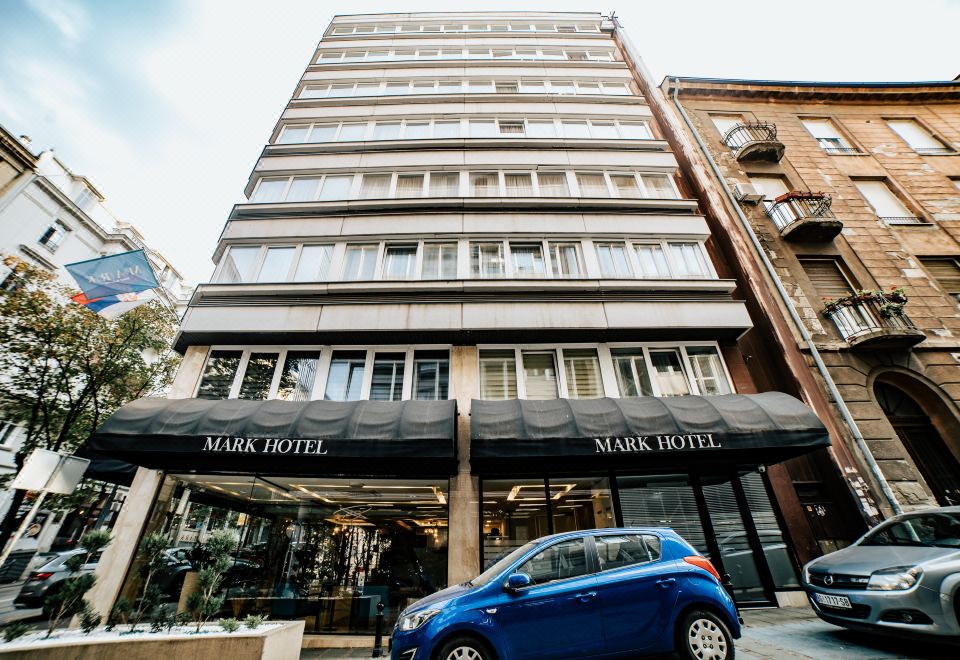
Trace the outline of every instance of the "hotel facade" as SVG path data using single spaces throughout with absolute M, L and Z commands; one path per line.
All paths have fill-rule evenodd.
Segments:
M 145 400 L 124 406 L 93 437 L 92 449 L 140 466 L 116 530 L 123 540 L 106 550 L 93 599 L 101 610 L 136 589 L 134 547 L 142 533 L 165 530 L 185 552 L 220 528 L 235 534 L 239 547 L 224 606 L 236 616 L 260 610 L 276 618 L 304 618 L 308 633 L 371 633 L 379 601 L 389 624 L 413 600 L 474 576 L 495 557 L 543 534 L 598 527 L 670 525 L 729 574 L 740 604 L 769 604 L 799 598 L 796 567 L 825 543 L 842 543 L 852 532 L 816 534 L 783 461 L 804 455 L 813 479 L 851 499 L 829 453 L 830 433 L 794 392 L 758 391 L 753 365 L 782 358 L 745 355 L 740 346 L 755 324 L 745 299 L 751 291 L 736 280 L 638 82 L 638 63 L 616 21 L 595 13 L 515 13 L 340 15 L 329 25 L 249 178 L 245 202 L 232 208 L 214 255 L 216 274 L 193 294 L 176 346 L 185 355 L 169 400 Z

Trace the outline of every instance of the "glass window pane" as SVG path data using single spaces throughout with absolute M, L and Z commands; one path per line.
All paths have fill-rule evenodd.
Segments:
M 492 81 L 478 80 L 471 80 L 468 87 L 469 93 L 491 93 L 495 91 L 494 84 Z
M 545 277 L 545 268 L 542 244 L 538 243 L 530 244 L 525 244 L 511 243 L 510 248 L 513 267 L 513 275 L 518 278 L 539 277 Z
M 242 351 L 234 351 L 212 350 L 209 356 L 204 370 L 196 397 L 202 399 L 224 399 L 228 397 L 242 356 Z
M 287 351 L 278 387 L 277 399 L 291 401 L 306 401 L 310 400 L 316 376 L 320 353 L 316 351 Z
M 431 137 L 431 127 L 429 121 L 407 121 L 404 130 L 404 139 L 427 139 Z
M 540 197 L 565 197 L 569 196 L 569 191 L 566 173 L 562 172 L 537 172 L 537 178 Z
M 522 352 L 524 381 L 527 399 L 536 400 L 558 399 L 558 385 L 554 352 L 526 352 Z
M 422 279 L 428 280 L 455 279 L 457 275 L 457 253 L 458 247 L 456 243 L 426 243 L 424 247 L 424 252 L 422 270 Z
M 646 192 L 646 196 L 650 198 L 663 199 L 677 199 L 677 193 L 673 187 L 668 176 L 659 174 L 643 174 L 641 176 Z
M 504 247 L 501 242 L 493 243 L 471 243 L 471 268 L 474 277 L 487 278 L 504 277 L 505 271 Z
M 469 136 L 472 138 L 480 138 L 495 137 L 498 135 L 496 122 L 492 120 L 469 120 Z
M 280 247 L 276 248 L 268 248 L 264 260 L 257 278 L 257 282 L 283 282 L 287 281 L 290 268 L 296 248 L 292 247 Z
M 444 400 L 448 398 L 449 367 L 449 355 L 447 351 L 416 351 L 414 357 L 414 366 L 413 398 L 417 400 Z
M 541 94 L 546 93 L 547 90 L 545 81 L 522 80 L 520 84 L 520 91 L 523 93 L 536 93 Z
M 717 395 L 730 393 L 731 389 L 723 368 L 720 356 L 715 347 L 687 347 L 686 352 L 693 372 L 693 376 L 701 395 Z
M 399 174 L 397 180 L 396 197 L 400 198 L 411 197 L 419 197 L 423 195 L 424 174 Z
M 576 175 L 581 197 L 609 197 L 610 195 L 604 176 L 602 174 L 582 173 L 577 173 Z
M 602 85 L 604 94 L 613 95 L 630 95 L 631 93 L 629 86 L 625 83 L 618 83 L 604 82 Z
M 604 396 L 599 360 L 596 349 L 563 349 L 563 355 L 568 397 L 574 399 L 600 398 Z
M 553 120 L 529 120 L 527 123 L 527 133 L 529 137 L 542 138 L 553 138 L 557 137 L 557 133 L 555 124 Z
M 611 175 L 610 178 L 619 197 L 624 198 L 636 198 L 641 197 L 641 191 L 634 175 Z
M 317 193 L 321 178 L 319 177 L 294 177 L 292 181 L 284 201 L 291 202 L 314 201 L 317 197 Z
M 671 277 L 669 268 L 666 257 L 660 244 L 636 244 L 635 248 L 638 258 L 640 264 L 641 276 L 646 277 L 656 277 L 667 278 Z
M 438 139 L 455 138 L 460 136 L 460 126 L 461 122 L 458 120 L 453 120 L 449 121 L 435 121 L 433 125 L 433 137 Z
M 405 81 L 403 82 L 387 82 L 384 91 L 385 95 L 400 95 L 409 93 L 410 89 L 410 83 Z
M 581 81 L 577 83 L 578 93 L 583 94 L 601 94 L 601 88 L 599 83 L 593 82 Z
M 588 574 L 586 560 L 585 543 L 583 539 L 573 539 L 550 546 L 530 559 L 515 571 L 529 575 L 534 585 L 542 585 L 553 581 L 566 579 Z
M 740 477 L 749 510 L 756 526 L 765 559 L 770 568 L 775 586 L 779 588 L 800 588 L 797 576 L 774 509 L 760 473 L 756 472 L 749 472 Z
M 338 124 L 320 124 L 314 125 L 310 135 L 310 142 L 323 142 L 335 140 L 336 133 L 339 127 Z
M 643 352 L 639 347 L 629 349 L 616 349 L 611 352 L 621 397 L 653 396 L 653 391 Z
M 481 350 L 479 354 L 481 398 L 487 400 L 496 400 L 517 399 L 516 365 L 515 354 L 511 348 L 505 350 Z
M 629 263 L 624 243 L 595 243 L 595 247 L 601 270 L 601 274 L 606 277 L 628 277 L 632 276 L 632 270 Z
M 460 176 L 459 172 L 434 172 L 430 173 L 429 193 L 431 197 L 455 197 L 459 195 L 459 188 Z
M 307 85 L 300 93 L 299 98 L 306 99 L 319 98 L 323 98 L 327 96 L 329 91 L 329 85 Z
M 483 561 L 485 569 L 526 543 L 549 534 L 545 488 L 543 479 L 511 479 L 507 480 L 486 480 L 482 481 L 483 501 Z
M 611 121 L 592 121 L 590 125 L 590 131 L 591 137 L 601 139 L 617 139 L 619 136 L 615 123 Z
M 519 89 L 517 82 L 508 81 L 503 82 L 496 82 L 496 92 L 501 94 L 505 94 L 518 93 Z
M 414 81 L 412 84 L 412 92 L 415 94 L 436 94 L 437 88 L 435 81 Z
M 301 282 L 318 282 L 327 280 L 331 263 L 333 245 L 304 245 L 301 254 L 294 277 L 294 281 Z
M 709 555 L 694 491 L 686 475 L 657 475 L 659 476 L 627 477 L 618 476 L 617 481 L 624 525 L 628 527 L 671 527 L 702 554 Z M 735 499 L 731 496 L 731 502 L 736 506 Z
M 325 176 L 320 192 L 319 199 L 325 201 L 347 199 L 350 195 L 350 191 L 353 181 L 353 175 L 346 176 Z
M 283 130 L 277 142 L 279 144 L 294 144 L 306 142 L 310 129 L 310 125 L 297 125 L 295 126 L 286 126 Z
M 707 277 L 709 274 L 704 256 L 701 247 L 699 243 L 670 243 L 669 245 L 678 276 L 683 277 L 691 277 L 698 278 Z
M 240 399 L 255 400 L 263 400 L 267 399 L 272 381 L 279 357 L 277 353 L 251 353 L 246 368 L 241 384 L 238 396 Z
M 393 140 L 401 138 L 400 137 L 401 122 L 377 122 L 374 126 L 373 135 L 372 139 L 377 140 Z
M 338 83 L 330 85 L 329 97 L 345 97 L 352 96 L 354 91 L 355 86 L 354 83 Z
M 364 83 L 362 82 L 357 84 L 355 95 L 359 97 L 372 96 L 376 96 L 381 94 L 381 86 L 379 82 L 374 82 Z
M 359 141 L 364 139 L 367 131 L 367 123 L 344 123 L 341 127 L 338 139 L 340 141 Z
M 576 90 L 573 81 L 550 81 L 550 93 L 555 94 L 574 94 Z
M 440 94 L 460 94 L 464 92 L 464 83 L 461 81 L 442 81 L 441 79 L 438 83 L 436 92 Z
M 552 267 L 552 272 L 554 277 L 561 277 L 576 278 L 581 276 L 580 257 L 580 246 L 576 243 L 551 243 L 550 247 Z
M 559 533 L 613 527 L 615 524 L 609 482 L 605 477 L 588 477 L 582 478 L 560 477 L 555 478 L 551 477 L 549 487 L 549 495 L 553 512 L 554 532 Z
M 522 120 L 518 121 L 509 120 L 500 120 L 499 125 L 500 135 L 520 136 L 524 135 L 525 131 L 524 123 Z
M 388 245 L 385 249 L 383 272 L 383 279 L 415 279 L 415 274 L 417 250 L 417 245 Z
M 374 277 L 376 265 L 376 257 L 378 250 L 378 246 L 374 243 L 369 245 L 348 245 L 346 249 L 344 270 L 343 275 L 343 280 L 370 280 Z
M 324 399 L 336 401 L 354 401 L 360 399 L 363 382 L 365 366 L 365 354 L 361 351 L 338 351 L 333 354 L 327 380 Z
M 533 195 L 532 174 L 505 173 L 504 177 L 506 194 L 507 197 L 529 197 Z
M 652 136 L 646 124 L 642 122 L 623 122 L 619 122 L 620 136 L 626 139 L 651 139 Z
M 391 174 L 364 174 L 360 194 L 360 199 L 384 199 L 388 197 L 391 177 Z
M 563 130 L 563 134 L 565 138 L 590 138 L 590 133 L 588 123 L 585 121 L 581 121 L 563 120 L 561 123 Z
M 383 354 L 379 353 L 375 355 L 372 374 L 371 387 L 369 399 L 376 401 L 399 401 L 402 397 L 403 380 L 405 361 L 405 354 L 401 353 L 391 354 Z
M 475 173 L 470 173 L 470 192 L 472 196 L 479 197 L 495 197 L 499 196 L 499 180 L 497 172 L 483 173 Z
M 687 377 L 684 372 L 680 355 L 678 349 L 670 349 L 662 350 L 650 350 L 651 365 L 660 391 L 660 397 L 686 395 L 690 393 Z
M 224 261 L 217 278 L 218 283 L 228 283 L 249 282 L 253 281 L 253 272 L 260 250 L 260 246 L 248 247 L 231 246 L 225 256 Z
M 289 179 L 285 177 L 283 178 L 277 178 L 261 179 L 250 201 L 258 203 L 274 203 L 282 201 Z
M 595 540 L 599 557 L 601 571 L 606 571 L 656 561 L 660 556 L 660 545 L 658 537 L 648 536 L 651 541 L 649 545 L 644 541 L 644 536 L 627 534 L 612 536 L 597 536 Z

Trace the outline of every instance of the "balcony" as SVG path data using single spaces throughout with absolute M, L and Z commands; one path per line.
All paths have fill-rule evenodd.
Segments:
M 855 350 L 870 351 L 908 349 L 924 341 L 926 337 L 923 331 L 917 329 L 903 311 L 907 300 L 901 289 L 890 292 L 876 291 L 861 291 L 838 300 L 827 302 L 824 311 L 825 316 L 833 321 L 844 340 Z
M 752 161 L 780 162 L 784 154 L 785 146 L 777 137 L 777 130 L 775 124 L 759 123 L 752 123 L 738 124 L 725 133 L 722 139 L 725 145 L 729 147 L 734 151 L 736 159 L 741 162 Z
M 781 236 L 785 239 L 796 242 L 826 242 L 831 240 L 843 230 L 843 224 L 831 211 L 832 200 L 830 196 L 820 192 L 810 192 L 792 191 L 777 197 L 767 208 L 767 213 L 777 227 Z

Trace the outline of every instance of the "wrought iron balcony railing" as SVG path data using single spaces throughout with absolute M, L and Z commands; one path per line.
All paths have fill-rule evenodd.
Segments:
M 827 194 L 820 192 L 812 192 L 792 191 L 776 198 L 773 203 L 767 204 L 767 213 L 779 230 L 781 235 L 792 240 L 811 241 L 823 241 L 830 240 L 842 230 L 842 222 L 831 212 L 832 198 Z
M 779 162 L 783 155 L 785 148 L 784 144 L 777 138 L 777 130 L 775 124 L 760 122 L 737 124 L 726 132 L 722 139 L 723 143 L 734 151 L 738 160 L 768 160 L 774 162 Z
M 925 334 L 915 326 L 908 316 L 903 311 L 907 301 L 906 296 L 898 292 L 860 292 L 844 298 L 828 303 L 824 310 L 825 316 L 833 321 L 843 339 L 853 347 L 875 350 L 882 348 L 908 348 L 925 340 Z

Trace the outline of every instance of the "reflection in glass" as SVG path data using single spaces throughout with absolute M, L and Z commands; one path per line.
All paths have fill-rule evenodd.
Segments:
M 283 282 L 287 281 L 290 268 L 296 248 L 292 247 L 280 247 L 276 248 L 268 248 L 261 267 L 257 277 L 257 282 Z
M 687 347 L 686 352 L 693 371 L 693 376 L 701 395 L 712 395 L 727 394 L 731 392 L 730 386 L 724 371 L 719 354 L 715 347 Z
M 653 396 L 653 389 L 642 349 L 636 348 L 629 349 L 616 349 L 611 351 L 621 397 Z
M 730 478 L 719 477 L 703 484 L 703 492 L 720 550 L 722 563 L 724 572 L 730 575 L 733 586 L 734 596 L 738 602 L 745 600 L 764 600 L 764 592 L 755 557 L 749 543 L 741 512 L 737 503 Z
M 367 245 L 349 245 L 346 247 L 344 271 L 343 276 L 343 280 L 369 280 L 373 279 L 376 268 L 376 258 L 379 246 L 375 244 Z
M 686 475 L 663 475 L 643 477 L 617 477 L 617 481 L 624 526 L 629 527 L 671 527 L 701 553 L 709 557 L 704 533 L 697 507 L 693 488 Z
M 236 283 L 253 281 L 253 273 L 260 250 L 259 246 L 253 247 L 231 246 L 227 253 L 217 279 L 218 283 Z
M 385 247 L 383 274 L 383 279 L 411 279 L 415 278 L 417 245 L 389 245 Z
M 329 274 L 333 250 L 333 245 L 304 245 L 301 254 L 294 277 L 295 282 L 316 282 L 325 281 Z
M 265 400 L 268 396 L 274 374 L 279 357 L 277 353 L 251 353 L 248 360 L 238 395 L 239 399 L 258 400 Z
M 457 275 L 457 255 L 458 247 L 456 243 L 425 243 L 422 270 L 422 280 L 456 279 Z
M 624 243 L 595 243 L 595 248 L 602 275 L 606 277 L 614 277 L 618 278 L 629 277 L 633 274 L 630 266 L 626 251 L 626 247 Z
M 481 350 L 479 354 L 481 389 L 481 398 L 488 400 L 517 399 L 516 363 L 515 354 L 512 349 L 499 349 L 497 350 Z
M 447 351 L 416 351 L 414 355 L 413 370 L 414 368 L 413 398 L 419 400 L 444 400 L 448 398 L 449 365 L 449 356 Z
M 242 351 L 233 351 L 213 350 L 210 354 L 195 398 L 210 399 L 224 399 L 228 397 L 242 356 Z
M 615 523 L 608 479 L 604 477 L 586 477 L 582 478 L 562 477 L 550 477 L 549 488 L 555 533 L 614 527 Z
M 475 277 L 488 278 L 503 277 L 505 273 L 504 247 L 502 243 L 470 243 L 472 272 Z
M 510 248 L 513 265 L 513 272 L 514 276 L 519 278 L 536 277 L 545 277 L 545 267 L 543 255 L 543 247 L 541 243 L 527 244 L 510 243 Z
M 550 243 L 550 248 L 553 277 L 575 278 L 580 277 L 581 273 L 580 264 L 580 246 L 576 243 Z
M 526 543 L 549 533 L 545 486 L 543 479 L 511 479 L 507 480 L 484 480 L 482 484 L 483 508 L 483 568 L 487 567 L 503 556 Z
M 324 398 L 325 400 L 344 401 L 354 401 L 360 399 L 364 376 L 365 366 L 365 354 L 361 351 L 338 351 L 333 354 L 328 374 Z
M 292 401 L 306 401 L 310 400 L 316 376 L 317 367 L 319 362 L 319 352 L 313 351 L 288 351 L 285 360 L 278 387 L 277 399 Z
M 374 359 L 370 394 L 369 399 L 383 401 L 398 401 L 402 399 L 402 394 L 405 360 L 405 354 L 401 353 L 395 354 L 385 354 L 377 353 Z

